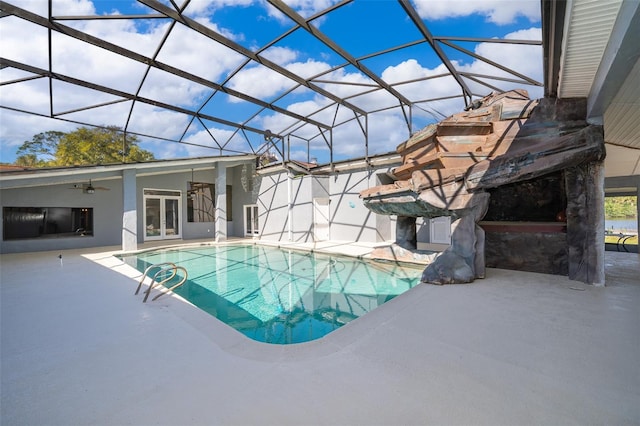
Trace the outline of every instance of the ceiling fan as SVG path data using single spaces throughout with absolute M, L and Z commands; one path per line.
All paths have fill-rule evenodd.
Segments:
M 70 189 L 82 189 L 84 193 L 93 194 L 97 190 L 106 190 L 106 191 L 110 190 L 110 188 L 104 187 L 97 187 L 92 185 L 91 179 L 90 179 L 88 185 L 87 183 L 83 183 L 73 184 L 73 187 Z

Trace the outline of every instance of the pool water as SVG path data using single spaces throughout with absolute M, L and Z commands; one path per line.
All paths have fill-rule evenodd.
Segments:
M 254 245 L 224 245 L 149 252 L 121 258 L 142 273 L 149 265 L 165 262 L 172 262 L 188 270 L 188 280 L 174 292 L 249 337 L 257 341 L 276 344 L 293 344 L 317 339 L 372 310 L 418 284 L 422 269 L 406 267 L 393 263 L 366 261 L 343 256 L 335 256 Z M 167 282 L 169 288 L 175 282 Z

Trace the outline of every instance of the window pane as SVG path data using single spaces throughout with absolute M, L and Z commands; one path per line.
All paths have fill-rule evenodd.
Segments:
M 158 190 L 144 189 L 144 192 L 143 190 L 144 195 L 150 195 L 169 196 L 173 196 L 177 197 L 181 196 L 181 192 L 179 191 L 162 190 Z
M 188 182 L 187 197 L 187 216 L 188 222 L 214 222 L 215 218 L 215 188 L 214 184 L 208 183 L 192 182 Z
M 258 208 L 259 207 L 255 206 L 253 208 L 253 221 L 254 219 L 253 228 L 253 232 L 254 234 L 258 234 L 259 230 L 258 219 Z
M 148 237 L 159 236 L 161 231 L 160 224 L 160 198 L 148 198 L 146 201 L 146 236 Z
M 635 196 L 610 196 L 605 198 L 605 243 L 616 244 L 616 248 L 620 251 L 629 251 L 634 245 L 637 249 L 638 243 L 638 229 L 637 206 L 638 198 Z
M 93 208 L 43 207 L 3 207 L 3 240 L 34 238 L 69 237 L 78 236 L 93 236 Z

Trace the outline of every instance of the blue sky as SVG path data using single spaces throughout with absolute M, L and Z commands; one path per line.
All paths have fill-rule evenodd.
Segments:
M 333 131 L 334 160 L 362 157 L 365 138 L 360 126 L 367 125 L 369 154 L 389 152 L 409 137 L 410 131 L 395 98 L 382 92 L 364 93 L 373 81 L 353 66 L 340 67 L 328 74 L 320 74 L 345 63 L 345 59 L 304 31 L 299 29 L 266 50 L 260 50 L 294 25 L 292 21 L 262 0 L 192 0 L 183 14 L 287 70 L 307 78 L 319 75 L 314 84 L 369 112 L 366 122 L 353 120 L 353 111 L 333 106 L 321 109 L 332 102 L 319 93 L 302 87 L 290 92 L 296 83 L 255 62 L 245 63 L 243 55 L 178 25 L 169 36 L 156 59 L 186 72 L 221 85 L 232 72 L 238 71 L 224 86 L 299 115 L 314 113 L 312 119 L 329 125 L 342 122 Z M 141 146 L 154 152 L 158 159 L 225 154 L 256 149 L 265 141 L 259 134 L 237 132 L 234 127 L 207 120 L 193 121 L 186 115 L 139 103 L 122 102 L 118 97 L 55 81 L 53 87 L 55 112 L 69 121 L 54 120 L 14 111 L 31 111 L 45 115 L 49 114 L 49 85 L 45 79 L 31 79 L 0 87 L 1 162 L 13 162 L 16 149 L 35 134 L 49 130 L 71 131 L 78 126 L 70 120 L 97 125 L 116 125 L 141 134 Z M 329 158 L 325 140 L 314 126 L 300 126 L 290 117 L 272 110 L 261 111 L 259 107 L 225 94 L 213 94 L 212 88 L 154 69 L 147 73 L 144 65 L 54 33 L 51 63 L 55 72 L 130 93 L 136 93 L 161 102 L 281 134 L 294 133 L 289 151 L 292 159 L 305 160 L 313 156 L 325 163 Z M 536 0 L 411 1 L 434 36 L 503 38 L 541 40 L 540 2 Z M 311 23 L 356 59 L 421 39 L 421 34 L 396 0 L 356 0 Z M 62 23 L 151 58 L 168 29 L 168 20 L 118 20 L 100 21 L 76 20 Z M 447 71 L 428 44 L 424 43 L 360 61 L 385 82 L 392 84 L 440 74 Z M 393 86 L 411 101 L 452 96 L 458 97 L 420 104 L 411 110 L 411 131 L 416 131 L 438 118 L 464 109 L 460 88 L 451 77 Z M 48 69 L 47 30 L 12 16 L 0 19 L 0 35 L 4 41 L 2 57 Z M 538 81 L 542 81 L 542 47 L 488 43 L 455 42 L 458 46 L 511 68 Z M 157 13 L 145 5 L 127 0 L 53 0 L 53 16 Z M 502 71 L 444 44 L 442 48 L 457 69 L 475 74 L 507 75 Z M 289 0 L 284 3 L 306 18 L 336 3 L 332 0 Z M 47 17 L 46 2 L 39 0 L 9 0 L 11 4 Z M 7 67 L 0 72 L 3 83 L 32 75 Z M 524 85 L 502 81 L 486 80 L 504 90 Z M 469 80 L 468 85 L 480 96 L 492 90 Z M 542 96 L 541 87 L 524 86 L 534 98 Z M 76 111 L 90 106 L 97 106 L 86 111 Z M 185 143 L 169 142 L 165 139 L 180 140 Z

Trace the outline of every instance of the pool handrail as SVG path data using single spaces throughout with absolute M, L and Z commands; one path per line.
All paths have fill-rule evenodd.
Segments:
M 157 272 L 154 276 L 154 278 L 150 285 L 146 291 L 146 294 L 142 302 L 145 303 L 155 283 L 156 283 L 155 278 L 160 274 L 169 270 L 173 271 L 170 277 L 166 278 L 156 284 L 161 286 L 172 279 L 177 275 L 178 270 L 182 271 L 183 275 L 181 279 L 178 283 L 167 289 L 168 293 L 172 291 L 186 282 L 187 278 L 187 272 L 185 268 L 181 266 L 174 266 L 172 267 L 164 268 Z M 166 294 L 163 291 L 151 300 L 154 301 L 164 294 Z
M 138 294 L 144 280 L 148 275 L 151 270 L 155 268 L 162 268 L 166 266 L 176 267 L 175 263 L 171 262 L 162 262 L 164 263 L 153 264 L 147 267 L 144 272 L 137 288 L 134 294 L 136 295 Z
M 145 292 L 145 296 L 143 300 L 144 304 L 147 300 L 151 291 L 155 284 L 162 285 L 175 277 L 180 269 L 183 273 L 183 275 L 179 283 L 167 289 L 171 291 L 182 285 L 186 282 L 188 275 L 187 271 L 183 266 L 178 266 L 172 262 L 162 262 L 164 263 L 153 264 L 146 268 L 135 292 L 136 296 L 139 292 L 141 287 L 145 279 L 149 274 L 152 269 L 160 269 L 152 276 L 150 285 Z M 166 277 L 159 282 L 157 282 L 158 275 L 164 274 L 169 271 L 171 272 L 170 276 Z M 164 293 L 160 293 L 151 300 L 153 301 L 160 297 Z

